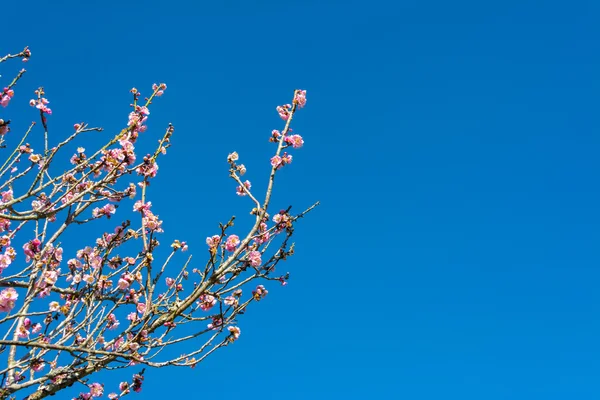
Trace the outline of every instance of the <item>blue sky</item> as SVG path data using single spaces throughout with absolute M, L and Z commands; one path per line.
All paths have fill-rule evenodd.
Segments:
M 157 136 L 169 121 L 176 126 L 172 145 L 150 194 L 156 211 L 165 222 L 166 238 L 188 239 L 192 253 L 204 255 L 204 238 L 216 232 L 218 222 L 247 213 L 248 203 L 234 195 L 224 159 L 231 150 L 239 151 L 257 188 L 264 184 L 272 147 L 265 141 L 272 129 L 282 128 L 274 107 L 289 100 L 295 88 L 307 89 L 308 101 L 294 125 L 306 143 L 278 179 L 274 207 L 280 209 L 292 204 L 297 211 L 318 199 L 323 204 L 296 229 L 296 256 L 285 266 L 293 276 L 287 288 L 273 286 L 268 298 L 241 318 L 241 340 L 195 369 L 149 371 L 141 399 L 187 396 L 280 399 L 595 399 L 600 371 L 599 272 L 600 215 L 598 110 L 600 105 L 598 2 L 517 1 L 491 2 L 459 1 L 226 1 L 218 2 L 167 1 L 121 2 L 30 1 L 24 6 L 15 1 L 4 4 L 2 54 L 30 46 L 34 54 L 14 99 L 24 111 L 14 130 L 31 120 L 26 104 L 34 87 L 44 85 L 52 106 L 51 130 L 70 132 L 73 123 L 83 120 L 115 132 L 125 124 L 132 85 L 148 93 L 151 83 L 165 81 L 169 89 L 153 108 L 149 127 Z

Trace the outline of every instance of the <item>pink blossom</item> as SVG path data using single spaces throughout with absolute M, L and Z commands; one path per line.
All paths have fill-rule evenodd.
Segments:
M 236 297 L 232 296 L 229 296 L 224 299 L 224 303 L 229 306 L 235 306 L 238 304 L 238 300 Z
M 297 90 L 295 93 L 294 99 L 294 103 L 296 103 L 298 107 L 298 108 L 302 108 L 305 106 L 306 102 L 306 90 Z
M 13 200 L 13 191 L 11 189 L 1 192 L 1 199 L 3 203 L 7 203 L 12 200 Z
M 137 305 L 136 310 L 137 308 L 138 313 L 143 314 L 146 310 L 146 304 L 142 302 L 139 302 Z
M 220 241 L 220 236 L 218 235 L 214 235 L 211 237 L 207 237 L 206 242 L 210 249 L 211 248 L 215 248 L 219 245 Z
M 146 211 L 142 220 L 143 226 L 151 231 L 159 232 L 163 232 L 162 225 L 162 221 L 157 218 L 159 217 L 155 215 L 150 211 Z
M 10 256 L 6 254 L 0 254 L 0 273 L 2 273 L 4 269 L 6 269 L 12 262 L 12 260 Z
M 115 205 L 109 203 L 105 205 L 101 208 L 95 208 L 92 212 L 93 217 L 95 218 L 99 218 L 103 216 L 108 216 L 106 217 L 110 219 L 111 214 L 115 214 L 116 213 L 116 209 Z
M 258 285 L 256 289 L 253 292 L 252 290 L 253 298 L 256 300 L 260 300 L 264 298 L 268 293 L 268 292 L 263 285 Z
M 51 312 L 55 312 L 59 311 L 60 305 L 57 301 L 51 301 L 49 305 L 49 309 Z
M 14 95 L 14 91 L 12 89 L 4 88 L 3 93 L 0 94 L 0 104 L 4 107 L 6 107 Z
M 241 331 L 239 327 L 235 326 L 229 326 L 228 329 L 232 336 L 233 340 L 237 340 L 239 338 Z
M 274 215 L 273 218 L 273 222 L 275 222 L 277 224 L 285 224 L 289 221 L 289 217 L 285 212 L 281 212 L 279 213 Z
M 122 278 L 120 278 L 117 285 L 120 290 L 125 290 L 129 288 L 130 284 L 131 283 L 127 280 Z
M 223 324 L 223 321 L 221 317 L 213 317 L 212 322 L 207 325 L 208 329 L 215 330 L 219 329 Z
M 0 291 L 0 312 L 10 312 L 14 308 L 15 302 L 18 298 L 18 294 L 14 288 L 8 288 Z
M 204 294 L 200 296 L 198 303 L 200 307 L 203 311 L 207 311 L 211 309 L 216 303 L 216 301 L 215 297 L 209 294 Z
M 89 274 L 85 274 L 83 277 L 83 281 L 90 285 L 93 284 L 93 283 L 95 279 L 93 275 Z
M 102 385 L 99 383 L 91 383 L 93 384 L 89 385 L 91 395 L 94 397 L 101 397 L 103 394 L 104 390 L 103 385 Z
M 36 238 L 26 243 L 23 247 L 24 252 L 26 256 L 26 262 L 29 262 L 38 252 L 39 254 L 41 244 L 40 240 Z
M 46 105 L 50 102 L 45 98 L 42 97 L 36 100 L 32 98 L 29 103 L 30 105 L 35 107 L 41 111 L 43 113 L 50 115 L 52 114 L 52 110 Z
M 166 280 L 166 284 L 168 287 L 172 287 L 175 282 L 175 279 L 168 277 L 164 280 Z
M 120 324 L 115 315 L 111 313 L 111 314 L 108 315 L 107 320 L 107 329 L 112 330 L 117 328 Z
M 41 360 L 37 360 L 34 362 L 32 362 L 31 367 L 33 371 L 38 372 L 42 370 L 45 366 L 45 363 Z
M 281 164 L 282 164 L 282 160 L 280 156 L 275 155 L 275 156 L 272 157 L 270 161 L 271 162 L 271 166 L 275 168 L 276 169 L 280 168 Z
M 39 323 L 37 323 L 32 326 L 32 333 L 35 334 L 41 331 L 42 327 L 43 326 Z
M 143 214 L 150 210 L 152 203 L 150 202 L 144 203 L 140 200 L 138 200 L 134 205 L 133 210 L 137 212 L 141 212 Z
M 295 134 L 293 135 L 288 136 L 285 138 L 285 142 L 292 146 L 294 148 L 298 148 L 302 147 L 304 143 L 303 138 L 299 135 Z
M 25 325 L 26 324 L 22 324 L 18 326 L 17 331 L 17 336 L 20 338 L 26 338 L 28 337 L 30 333 Z
M 285 105 L 276 107 L 276 109 L 280 117 L 284 120 L 288 120 L 290 113 L 289 109 L 291 108 L 291 105 L 287 104 Z
M 260 266 L 261 262 L 261 254 L 259 251 L 253 250 L 248 255 L 248 260 L 252 266 L 256 267 Z
M 227 251 L 233 252 L 240 243 L 240 238 L 236 235 L 230 235 L 227 240 L 225 244 L 225 247 Z
M 278 130 L 272 130 L 270 141 L 273 142 L 278 142 L 281 137 L 281 132 Z
M 240 196 L 245 196 L 247 195 L 247 191 L 250 190 L 251 186 L 251 182 L 247 180 L 242 184 L 245 186 L 238 186 L 236 190 L 236 193 Z
M 230 163 L 232 163 L 238 160 L 239 158 L 239 156 L 237 152 L 233 152 L 228 155 L 227 160 Z

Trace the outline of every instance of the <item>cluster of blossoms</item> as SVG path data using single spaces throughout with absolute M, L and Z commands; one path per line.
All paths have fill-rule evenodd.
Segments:
M 299 108 L 303 108 L 306 104 L 306 90 L 297 90 L 294 97 L 293 101 L 297 106 Z M 292 104 L 284 104 L 286 105 L 278 106 L 276 109 L 280 117 L 284 120 L 288 120 L 291 113 L 292 108 Z
M 136 170 L 137 173 L 146 177 L 154 178 L 158 171 L 158 165 L 154 159 L 154 157 L 150 155 L 146 155 L 143 159 L 143 164 L 139 166 Z
M 142 374 L 134 374 L 132 382 L 130 385 L 128 382 L 121 382 L 119 386 L 119 391 L 124 394 L 129 394 L 131 389 L 132 390 L 137 393 L 141 391 L 144 378 Z M 118 395 L 112 393 L 108 395 L 108 399 L 117 399 Z
M 306 103 L 306 90 L 296 90 L 293 102 L 297 104 L 298 107 L 301 108 L 305 107 Z
M 28 242 L 23 245 L 23 249 L 26 257 L 26 262 L 30 262 L 41 249 L 41 242 L 40 240 L 36 238 Z
M 290 226 L 292 221 L 289 215 L 285 210 L 281 210 L 281 211 L 273 216 L 273 222 L 275 222 L 278 231 Z
M 271 236 L 269 231 L 268 230 L 266 222 L 261 222 L 259 226 L 258 231 L 259 234 L 255 237 L 255 241 L 257 245 L 260 245 L 265 243 L 269 240 Z
M 285 136 L 284 141 L 288 146 L 291 146 L 296 149 L 302 147 L 304 143 L 303 137 L 297 134 L 289 135 L 289 134 Z M 279 130 L 273 130 L 269 141 L 275 143 L 279 142 L 282 134 Z M 288 131 L 293 131 L 290 127 Z
M 105 216 L 110 219 L 111 215 L 116 213 L 116 206 L 110 203 L 100 208 L 96 207 L 92 212 L 93 217 L 95 218 L 99 218 L 103 216 Z
M 147 128 L 146 122 L 150 113 L 149 109 L 145 106 L 138 106 L 136 105 L 133 111 L 129 115 L 128 122 L 128 126 L 132 134 L 131 136 L 134 142 L 138 138 L 138 133 L 145 132 Z M 134 87 L 131 91 L 135 96 L 139 97 L 140 93 Z
M 236 191 L 237 195 L 242 196 L 246 196 L 248 191 L 251 189 L 251 182 L 247 180 L 243 183 L 243 188 L 242 186 L 238 186 L 236 189 Z
M 202 294 L 197 302 L 201 310 L 206 311 L 210 310 L 216 303 L 217 301 L 215 297 L 209 294 Z
M 258 250 L 253 250 L 248 253 L 247 258 L 248 262 L 254 267 L 256 267 L 260 266 L 262 262 L 261 258 L 261 254 Z
M 234 341 L 238 339 L 241 333 L 241 331 L 239 327 L 235 326 L 230 326 L 227 328 L 231 335 L 230 338 L 231 341 Z
M 284 152 L 285 153 L 281 156 L 276 155 L 271 158 L 270 163 L 271 161 L 271 166 L 275 168 L 276 169 L 278 169 L 292 162 L 292 156 Z
M 4 107 L 7 107 L 10 101 L 14 95 L 14 90 L 10 89 L 7 87 L 5 87 L 0 95 L 0 105 Z
M 140 199 L 133 206 L 134 211 L 142 213 L 143 218 L 142 220 L 143 226 L 147 229 L 151 231 L 158 232 L 163 232 L 162 225 L 162 221 L 158 219 L 158 217 L 150 211 L 151 202 L 143 203 Z
M 167 85 L 163 83 L 159 84 L 161 85 L 155 84 L 152 85 L 152 89 L 155 93 L 155 96 L 159 97 L 163 95 L 164 94 L 164 90 L 166 90 L 167 86 Z
M 259 301 L 265 297 L 268 293 L 268 292 L 263 285 L 258 285 L 254 291 L 252 291 L 253 298 L 258 301 Z
M 19 338 L 28 338 L 30 334 L 31 333 L 35 334 L 40 332 L 42 328 L 42 325 L 38 323 L 34 324 L 33 325 L 31 321 L 29 318 L 25 318 L 22 323 L 21 323 L 17 329 L 17 334 Z
M 180 280 L 189 278 L 186 270 L 166 278 L 166 293 L 154 293 L 155 285 L 166 270 L 151 270 L 154 248 L 159 242 L 145 233 L 163 232 L 162 222 L 151 210 L 152 203 L 144 200 L 136 201 L 132 209 L 141 216 L 143 230 L 129 229 L 130 221 L 125 222 L 112 233 L 103 233 L 96 241 L 96 246 L 80 249 L 75 257 L 62 266 L 66 287 L 58 287 L 64 250 L 59 246 L 60 240 L 44 227 L 40 234 L 36 228 L 36 237 L 23 245 L 23 254 L 34 277 L 21 310 L 11 329 L 18 338 L 67 346 L 97 346 L 104 351 L 121 353 L 114 357 L 124 357 L 132 366 L 148 354 L 142 348 L 152 351 L 154 341 L 163 345 L 162 339 L 154 336 L 157 327 L 166 326 L 168 331 L 181 323 L 181 317 L 190 310 L 173 309 L 188 303 L 192 312 L 198 308 L 216 314 L 197 319 L 207 319 L 209 329 L 224 331 L 224 341 L 232 342 L 239 339 L 242 330 L 235 325 L 235 316 L 243 313 L 249 302 L 263 299 L 268 292 L 263 285 L 258 285 L 246 303 L 241 300 L 243 290 L 226 286 L 241 273 L 252 273 L 257 278 L 267 278 L 276 257 L 267 258 L 266 249 L 271 238 L 291 222 L 288 214 L 272 218 L 276 225 L 270 231 L 266 200 L 264 216 L 256 208 L 253 215 L 262 216 L 255 235 L 242 240 L 239 235 L 222 233 L 205 239 L 212 255 L 218 252 L 240 253 L 238 257 L 223 258 L 210 276 L 208 272 L 198 272 L 202 280 L 193 302 L 182 302 L 179 297 L 184 289 Z M 138 105 L 140 94 L 135 87 L 132 91 L 134 99 L 126 128 L 99 151 L 87 154 L 81 146 L 71 158 L 71 171 L 60 174 L 54 186 L 47 185 L 47 195 L 41 192 L 50 174 L 47 169 L 54 154 L 63 144 L 41 154 L 35 153 L 28 143 L 23 145 L 15 153 L 38 165 L 43 182 L 33 196 L 32 208 L 38 221 L 54 221 L 57 213 L 69 209 L 67 222 L 84 223 L 103 217 L 110 219 L 118 211 L 115 202 L 136 195 L 136 185 L 131 182 L 125 190 L 118 190 L 113 186 L 119 178 L 136 172 L 141 176 L 139 185 L 144 188 L 158 172 L 156 157 L 167 150 L 172 126 L 154 154 L 147 154 L 140 163 L 135 152 L 136 141 L 146 129 L 150 112 L 147 106 Z M 0 235 L 0 274 L 14 262 L 16 253 L 10 245 L 14 235 L 9 220 L 1 216 L 14 210 L 10 207 L 14 201 L 12 189 L 0 193 Z M 41 371 L 47 363 L 54 373 L 60 360 L 50 361 L 53 349 L 41 347 L 30 351 L 29 360 L 19 360 L 14 375 L 5 381 L 9 385 L 24 379 L 27 371 Z M 80 382 L 88 386 L 76 399 L 88 400 L 106 395 L 104 385 L 70 373 L 47 375 L 42 385 Z M 285 132 L 273 131 L 273 136 L 283 149 L 300 148 L 305 143 L 300 135 L 292 134 L 287 123 Z M 277 108 L 279 115 L 289 122 L 295 108 L 303 108 L 306 102 L 306 91 L 296 91 L 293 102 Z M 28 311 L 29 296 L 48 296 L 53 289 L 58 300 L 49 302 L 49 312 Z M 143 373 L 133 377 L 132 383 L 121 382 L 118 393 L 108 393 L 108 399 L 117 399 L 131 391 L 141 392 Z M 41 87 L 29 104 L 39 110 L 46 129 L 46 116 L 53 113 Z M 0 312 L 11 312 L 19 296 L 14 287 L 0 291 Z M 145 249 L 132 257 L 119 257 L 119 245 L 136 241 L 141 235 Z M 271 159 L 271 164 L 276 170 L 292 162 L 292 156 L 283 150 Z M 246 167 L 237 163 L 239 155 L 235 151 L 227 156 L 234 174 L 245 175 Z M 243 182 L 235 176 L 238 182 L 237 195 L 252 197 L 250 180 Z M 96 358 L 100 369 L 113 367 L 115 359 L 105 355 Z M 6 106 L 15 93 L 6 87 L 0 94 L 0 104 Z M 90 130 L 85 123 L 76 123 L 73 137 Z M 161 96 L 166 88 L 164 84 L 154 84 L 152 97 Z M 174 250 L 187 251 L 187 243 L 175 240 L 171 246 Z M 88 206 L 93 218 L 80 217 L 77 211 Z M 98 310 L 97 306 L 105 301 L 113 303 L 115 308 Z M 0 121 L 0 136 L 8 131 L 8 122 Z M 29 319 L 46 314 L 43 325 Z M 49 329 L 53 321 L 59 321 L 59 329 Z M 18 281 L 16 285 L 25 294 L 25 287 Z M 132 307 L 124 313 L 120 306 Z M 266 267 L 261 268 L 265 252 Z
M 4 249 L 4 253 L 0 253 L 0 276 L 5 269 L 9 267 L 16 257 L 16 252 L 14 248 L 10 246 L 11 244 L 11 237 L 8 235 L 4 235 L 0 237 L 0 251 Z M 10 221 L 6 219 L 0 218 L 0 233 L 8 229 L 10 225 Z
M 282 119 L 286 121 L 288 120 L 291 113 L 292 105 L 290 104 L 286 104 L 284 105 L 275 107 L 279 115 Z
M 104 388 L 102 384 L 98 383 L 93 383 L 89 385 L 88 384 L 89 392 L 87 393 L 80 393 L 78 397 L 77 397 L 72 400 L 90 400 L 97 397 L 102 397 L 104 393 Z M 112 397 L 109 395 L 109 399 L 117 399 L 118 397 L 119 396 Z
M 38 99 L 31 99 L 29 102 L 30 106 L 34 107 L 38 109 L 43 113 L 50 115 L 52 114 L 52 110 L 46 105 L 50 103 L 49 102 L 46 98 L 42 97 L 43 95 L 43 91 L 41 90 L 37 90 L 34 92 L 38 95 Z
M 208 237 L 206 238 L 206 242 L 209 247 L 209 249 L 213 250 L 217 248 L 219 246 L 221 238 L 217 235 L 213 235 L 212 237 Z
M 18 294 L 14 288 L 8 288 L 0 291 L 0 312 L 9 312 L 15 307 L 15 302 L 18 298 Z

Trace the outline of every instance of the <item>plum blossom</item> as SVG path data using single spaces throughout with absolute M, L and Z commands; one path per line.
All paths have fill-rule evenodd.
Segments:
M 229 326 L 228 329 L 231 334 L 232 340 L 236 340 L 239 338 L 241 331 L 239 327 L 235 326 Z
M 236 297 L 232 296 L 227 296 L 224 300 L 224 304 L 225 304 L 229 306 L 237 306 L 238 302 L 238 300 Z
M 14 288 L 8 288 L 0 291 L 0 312 L 9 312 L 15 307 L 15 302 L 18 298 L 18 294 Z
M 214 235 L 211 237 L 207 237 L 206 242 L 209 247 L 209 248 L 213 249 L 217 247 L 219 245 L 220 241 L 220 236 L 218 235 Z
M 247 195 L 247 191 L 250 190 L 251 186 L 251 182 L 247 180 L 243 183 L 243 188 L 242 186 L 238 186 L 236 190 L 236 193 L 240 196 L 245 196 Z
M 290 135 L 285 137 L 285 142 L 292 146 L 294 148 L 298 148 L 302 147 L 304 143 L 303 139 L 300 135 L 294 134 L 295 135 Z
M 305 106 L 306 102 L 306 90 L 296 90 L 293 101 L 297 104 L 298 108 L 302 108 Z
M 223 319 L 220 317 L 216 316 L 212 318 L 212 323 L 210 323 L 207 325 L 208 329 L 215 330 L 219 329 L 223 324 Z
M 253 250 L 248 255 L 248 260 L 252 266 L 256 267 L 260 266 L 261 262 L 261 254 L 259 251 Z
M 225 246 L 226 250 L 231 252 L 235 251 L 236 247 L 240 244 L 240 240 L 238 236 L 236 235 L 230 235 L 227 240 L 225 244 Z
M 229 163 L 233 163 L 239 159 L 239 157 L 238 153 L 234 151 L 228 155 L 227 160 Z
M 0 105 L 2 105 L 2 107 L 7 107 L 10 101 L 14 95 L 14 91 L 13 90 L 6 87 L 5 87 L 0 95 Z
M 215 297 L 209 294 L 204 294 L 202 295 L 201 295 L 198 302 L 199 306 L 203 311 L 207 311 L 211 309 L 216 303 L 217 302 Z
M 268 292 L 263 285 L 258 285 L 254 291 L 252 291 L 253 298 L 258 301 L 264 298 L 268 293 Z
M 288 153 L 284 153 L 283 156 L 280 156 L 276 155 L 271 158 L 270 163 L 271 161 L 271 166 L 275 168 L 276 169 L 278 169 L 292 162 L 292 156 L 287 154 Z
M 26 262 L 29 262 L 36 254 L 40 252 L 41 248 L 41 242 L 40 240 L 36 238 L 26 243 L 23 247 L 24 252 L 26 256 Z
M 29 103 L 29 105 L 38 109 L 43 113 L 50 115 L 52 114 L 52 110 L 46 105 L 50 103 L 49 102 L 46 98 L 42 97 L 41 97 L 37 99 L 31 99 Z M 40 92 L 36 91 L 36 95 Z
M 93 396 L 91 397 L 100 397 L 103 395 L 104 389 L 102 384 L 98 383 L 91 383 L 93 384 L 89 385 L 91 395 Z
M 99 218 L 103 216 L 108 216 L 106 217 L 110 219 L 111 215 L 116 213 L 116 209 L 115 205 L 109 203 L 100 208 L 96 207 L 92 212 L 93 217 L 95 218 Z
M 166 88 L 166 83 L 165 85 L 164 83 L 159 85 L 155 84 L 152 85 L 152 89 L 155 93 L 155 96 L 159 97 L 163 95 Z
M 107 320 L 107 329 L 112 330 L 117 328 L 120 324 L 116 317 L 113 313 L 112 313 L 108 315 Z
M 51 301 L 49 305 L 49 309 L 51 312 L 55 312 L 59 311 L 60 307 L 60 304 L 56 301 Z
M 290 104 L 286 104 L 281 106 L 276 107 L 276 109 L 280 117 L 285 121 L 287 121 L 288 120 L 290 115 L 290 111 L 292 107 Z

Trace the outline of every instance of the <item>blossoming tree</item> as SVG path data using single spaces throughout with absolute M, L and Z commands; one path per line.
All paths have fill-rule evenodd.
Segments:
M 81 386 L 78 400 L 105 396 L 116 399 L 141 390 L 146 367 L 194 367 L 215 351 L 232 343 L 240 337 L 238 318 L 249 306 L 267 296 L 266 280 L 287 284 L 288 275 L 275 275 L 276 266 L 295 252 L 290 240 L 296 222 L 317 204 L 294 216 L 290 208 L 268 215 L 276 173 L 292 162 L 292 150 L 303 146 L 303 137 L 291 133 L 290 125 L 297 110 L 306 105 L 306 91 L 295 90 L 292 103 L 276 107 L 285 124 L 281 131 L 274 130 L 269 139 L 275 148 L 265 194 L 261 196 L 253 192 L 250 181 L 241 179 L 247 170 L 235 152 L 228 155 L 229 171 L 238 195 L 249 199 L 253 224 L 247 232 L 234 234 L 233 217 L 206 240 L 208 248 L 206 259 L 201 264 L 178 254 L 188 251 L 187 242 L 175 240 L 160 256 L 158 249 L 162 223 L 149 201 L 149 183 L 157 176 L 158 162 L 170 146 L 174 128 L 169 124 L 153 153 L 140 157 L 136 154 L 136 144 L 150 134 L 146 130 L 151 105 L 167 89 L 165 84 L 155 84 L 149 97 L 143 98 L 138 90 L 132 89 L 132 107 L 126 127 L 92 152 L 80 147 L 68 152 L 87 132 L 103 130 L 84 123 L 75 123 L 73 132 L 58 140 L 49 134 L 48 119 L 52 113 L 43 88 L 37 90 L 30 104 L 39 115 L 43 137 L 38 147 L 26 142 L 30 133 L 41 128 L 33 122 L 13 146 L 10 120 L 0 113 L 0 146 L 6 155 L 0 157 L 0 398 L 42 399 L 71 386 Z M 108 232 L 97 231 L 86 243 L 62 243 L 71 227 L 87 225 L 94 229 L 103 218 L 114 224 Z M 134 367 L 127 382 L 97 381 L 96 373 Z M 10 105 L 17 84 L 26 71 L 21 69 L 0 94 L 0 105 L 5 108 Z M 16 59 L 27 61 L 32 53 L 27 47 L 21 52 L 0 57 L 0 64 Z M 68 255 L 68 246 L 78 250 Z

